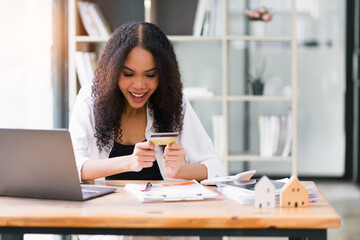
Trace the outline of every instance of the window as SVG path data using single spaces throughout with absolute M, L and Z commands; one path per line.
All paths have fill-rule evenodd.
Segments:
M 0 27 L 2 35 L 0 39 L 0 118 L 0 127 L 7 128 L 53 128 L 53 90 L 51 78 L 51 63 L 52 31 L 52 1 L 32 0 L 34 1 L 22 0 L 15 1 L 0 1 Z

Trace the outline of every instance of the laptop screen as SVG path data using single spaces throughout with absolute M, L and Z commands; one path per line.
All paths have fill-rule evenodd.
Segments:
M 0 129 L 0 195 L 26 197 L 72 200 L 82 200 L 81 188 L 71 141 L 70 134 L 67 130 L 39 130 L 17 129 Z

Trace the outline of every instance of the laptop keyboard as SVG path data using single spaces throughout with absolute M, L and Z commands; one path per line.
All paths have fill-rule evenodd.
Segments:
M 99 193 L 99 191 L 84 189 L 82 189 L 82 192 L 83 198 L 86 198 L 94 195 L 98 193 Z

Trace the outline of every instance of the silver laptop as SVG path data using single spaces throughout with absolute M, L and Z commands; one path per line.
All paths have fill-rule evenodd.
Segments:
M 76 166 L 75 159 L 70 134 L 67 130 L 38 130 L 16 129 L 0 129 L 0 195 L 6 196 L 40 198 L 81 201 L 104 195 L 115 191 L 117 188 L 105 187 L 91 187 L 81 186 Z

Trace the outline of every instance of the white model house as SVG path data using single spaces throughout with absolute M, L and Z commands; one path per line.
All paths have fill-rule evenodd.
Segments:
M 280 194 L 280 203 L 281 207 L 308 207 L 309 205 L 309 193 L 301 183 L 296 177 L 291 177 L 288 183 L 285 184 L 282 188 Z
M 262 208 L 274 208 L 275 206 L 275 187 L 273 183 L 271 182 L 267 176 L 263 176 L 257 183 L 255 186 L 255 207 Z

